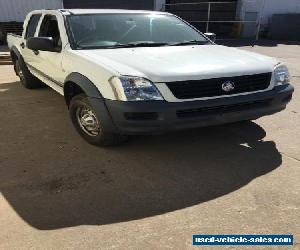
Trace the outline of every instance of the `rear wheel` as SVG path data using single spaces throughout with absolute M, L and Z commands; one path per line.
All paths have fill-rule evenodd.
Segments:
M 101 123 L 101 118 L 97 116 L 93 108 L 89 103 L 86 95 L 80 94 L 72 98 L 70 105 L 70 109 L 69 110 L 72 122 L 78 132 L 85 140 L 91 144 L 101 146 L 106 146 L 117 145 L 125 142 L 128 138 L 127 136 L 109 132 L 105 131 Z
M 16 72 L 20 79 L 21 84 L 26 88 L 29 89 L 33 89 L 42 87 L 43 85 L 40 80 L 39 80 L 34 76 L 32 75 L 26 66 L 23 60 L 21 59 L 17 59 L 15 63 L 15 68 Z

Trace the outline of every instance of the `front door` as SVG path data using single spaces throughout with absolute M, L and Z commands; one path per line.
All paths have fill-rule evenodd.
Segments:
M 27 27 L 24 33 L 23 34 L 23 40 L 20 45 L 21 54 L 22 54 L 24 60 L 28 66 L 31 72 L 31 70 L 30 66 L 33 65 L 38 65 L 38 59 L 36 56 L 35 52 L 27 48 L 26 43 L 28 39 L 35 36 L 40 19 L 42 15 L 40 14 L 33 14 L 29 19 L 28 24 L 27 22 Z
M 62 49 L 61 32 L 60 32 L 57 19 L 55 15 L 44 15 L 38 34 L 38 37 L 51 37 L 53 40 L 56 47 L 60 49 L 60 52 L 38 51 L 37 55 L 36 55 L 39 61 L 39 65 L 37 65 L 36 70 L 38 70 L 40 75 L 46 80 L 49 85 L 60 92 L 62 88 L 65 77 L 65 73 L 62 68 L 62 58 L 63 56 Z

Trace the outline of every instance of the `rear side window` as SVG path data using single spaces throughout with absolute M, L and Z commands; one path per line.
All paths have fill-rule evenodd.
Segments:
M 39 21 L 41 16 L 41 14 L 34 14 L 36 15 L 32 15 L 28 23 L 26 32 L 25 37 L 25 39 L 29 38 L 34 37 L 35 32 Z

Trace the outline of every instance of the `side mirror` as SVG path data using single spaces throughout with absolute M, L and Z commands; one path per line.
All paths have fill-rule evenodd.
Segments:
M 204 33 L 204 35 L 212 41 L 215 42 L 216 40 L 216 34 L 214 33 Z
M 56 52 L 60 52 L 61 50 L 61 48 L 57 47 L 54 42 L 53 38 L 49 37 L 32 37 L 27 40 L 26 45 L 28 48 L 28 49 L 36 51 L 43 51 Z

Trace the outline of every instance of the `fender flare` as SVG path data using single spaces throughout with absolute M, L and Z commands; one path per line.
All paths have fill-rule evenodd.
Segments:
M 10 54 L 12 55 L 12 53 L 16 54 L 19 60 L 20 58 L 22 61 L 22 57 L 21 54 L 18 49 L 14 46 L 12 46 L 10 50 Z M 13 56 L 12 59 L 14 59 Z
M 79 73 L 73 72 L 66 77 L 64 84 L 64 93 L 67 91 L 70 86 L 71 85 L 68 83 L 73 83 L 79 86 L 85 93 L 88 97 L 103 99 L 103 97 L 100 92 L 94 84 L 88 78 L 83 75 Z
M 21 63 L 24 67 L 25 68 L 29 71 L 25 62 L 20 52 L 16 46 L 12 46 L 10 50 L 10 53 L 14 68 L 14 70 L 17 76 L 18 74 L 16 68 L 16 60 L 20 61 Z M 16 57 L 14 56 L 15 54 L 16 56 Z
M 70 103 L 72 96 L 65 94 L 68 93 L 74 93 L 74 84 L 80 87 L 84 91 L 88 98 L 91 105 L 93 106 L 98 117 L 100 117 L 103 126 L 105 130 L 113 133 L 117 133 L 118 131 L 106 106 L 104 97 L 102 96 L 100 92 L 94 84 L 86 77 L 79 73 L 74 72 L 69 75 L 65 80 L 64 85 L 64 94 L 66 103 L 68 107 Z

